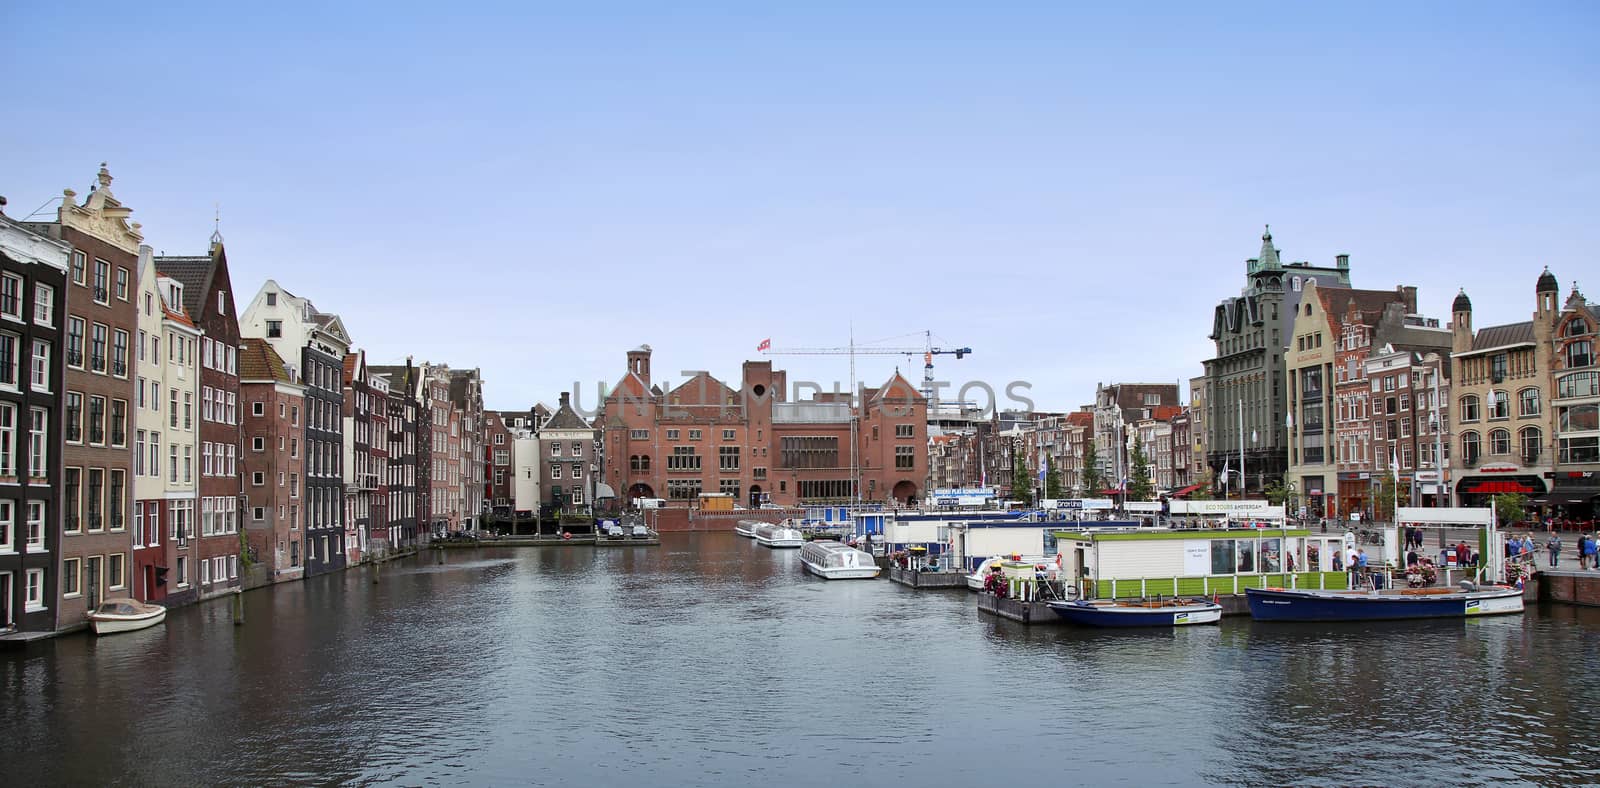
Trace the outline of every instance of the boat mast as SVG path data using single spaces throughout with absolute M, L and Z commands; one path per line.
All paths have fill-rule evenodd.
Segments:
M 857 504 L 861 503 L 860 481 L 860 470 L 858 458 L 859 430 L 858 421 L 865 404 L 859 396 L 860 393 L 856 376 L 855 345 L 853 331 L 853 322 L 851 320 L 849 334 L 850 396 L 849 402 L 851 406 L 850 424 L 852 491 L 852 500 Z

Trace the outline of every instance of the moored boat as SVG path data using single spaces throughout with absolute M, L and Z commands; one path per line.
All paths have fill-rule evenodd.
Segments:
M 734 530 L 737 535 L 749 538 L 754 538 L 756 529 L 763 524 L 761 521 L 744 519 L 736 521 Z
M 1010 562 L 1019 562 L 1037 565 L 1042 564 L 1054 564 L 1056 560 L 1054 557 L 1046 558 L 1042 556 L 1027 556 L 1015 557 L 1011 555 L 1002 555 L 989 558 L 980 563 L 973 573 L 966 576 L 966 584 L 970 591 L 984 591 L 984 583 L 993 566 L 997 566 Z
M 1047 604 L 1058 616 L 1074 624 L 1098 627 L 1126 628 L 1131 627 L 1164 627 L 1216 623 L 1221 619 L 1222 605 L 1203 599 L 1174 598 L 1163 600 L 1092 600 L 1052 601 Z
M 761 523 L 754 530 L 754 537 L 758 544 L 771 548 L 800 548 L 806 543 L 803 534 L 798 529 L 782 524 Z
M 1252 618 L 1265 621 L 1355 621 L 1466 617 L 1518 613 L 1524 610 L 1523 590 L 1504 586 L 1477 587 L 1469 584 L 1460 590 L 1442 588 L 1358 590 L 1245 589 Z
M 88 617 L 96 634 L 102 635 L 133 631 L 153 626 L 164 621 L 167 609 L 160 605 L 150 604 L 127 598 L 105 600 Z
M 802 546 L 801 561 L 806 570 L 825 579 L 869 579 L 875 577 L 881 572 L 873 557 L 867 553 L 836 541 L 824 540 L 814 540 Z

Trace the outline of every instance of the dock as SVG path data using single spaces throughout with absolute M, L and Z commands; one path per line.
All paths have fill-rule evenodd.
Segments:
M 901 585 L 919 589 L 948 589 L 953 588 L 966 589 L 966 574 L 958 572 L 932 572 L 890 567 L 888 576 L 891 581 Z
M 1023 601 L 1012 598 L 1003 598 L 987 593 L 980 593 L 978 604 L 979 611 L 1028 625 L 1057 625 L 1068 623 L 1049 609 L 1046 601 Z M 1243 594 L 1223 594 L 1210 597 L 1223 607 L 1222 616 L 1249 616 L 1248 598 Z
M 1600 570 L 1577 570 L 1543 569 L 1536 572 L 1527 585 L 1531 593 L 1527 598 L 1535 598 L 1540 602 L 1557 602 L 1582 606 L 1600 606 Z

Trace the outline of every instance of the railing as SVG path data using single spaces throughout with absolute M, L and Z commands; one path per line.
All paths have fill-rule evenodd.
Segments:
M 95 301 L 101 303 L 106 303 L 109 299 L 109 293 L 106 287 L 100 286 L 93 287 L 93 296 Z
M 1080 596 L 1087 594 L 1095 598 L 1108 599 L 1157 596 L 1209 596 L 1215 594 L 1242 594 L 1246 588 L 1265 588 L 1272 587 L 1318 589 L 1343 589 L 1348 587 L 1349 571 L 1311 571 L 1307 572 L 1271 572 L 1262 574 L 1189 576 L 1177 576 L 1153 578 L 1117 578 L 1097 581 L 1087 580 L 1080 581 Z
M 119 376 L 125 376 L 127 373 L 127 366 L 125 362 L 118 361 L 112 363 L 112 374 Z
M 78 367 L 82 367 L 84 362 L 84 353 L 80 350 L 69 350 L 67 354 L 67 363 L 71 366 Z

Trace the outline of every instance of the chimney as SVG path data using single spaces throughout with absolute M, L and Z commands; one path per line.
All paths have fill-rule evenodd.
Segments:
M 561 392 L 559 400 L 561 409 L 569 407 L 570 399 L 570 394 L 567 392 Z
M 1336 257 L 1336 267 L 1340 269 L 1349 269 L 1349 254 L 1338 254 Z

